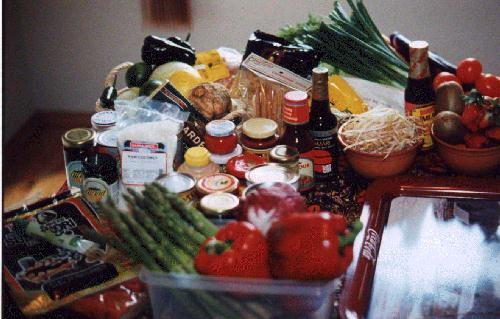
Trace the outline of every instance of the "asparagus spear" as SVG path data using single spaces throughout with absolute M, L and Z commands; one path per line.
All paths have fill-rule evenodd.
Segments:
M 148 198 L 142 197 L 138 193 L 131 192 L 131 194 L 140 207 L 146 207 L 145 209 L 152 217 L 162 231 L 171 236 L 174 241 L 187 252 L 192 256 L 196 254 L 199 246 L 206 238 L 184 221 L 178 216 L 171 216 L 164 213 L 162 211 L 170 207 L 158 206 L 162 204 L 156 201 L 156 203 Z
M 168 192 L 164 187 L 157 183 L 152 184 L 163 197 L 169 201 L 172 207 L 176 209 L 179 214 L 194 226 L 199 232 L 208 237 L 214 236 L 217 231 L 217 227 L 212 223 L 200 212 L 189 204 L 183 200 L 177 195 L 173 193 Z
M 170 240 L 157 226 L 151 218 L 146 214 L 135 204 L 133 199 L 129 196 L 124 196 L 124 197 L 128 204 L 130 209 L 139 223 L 144 227 L 166 252 L 172 255 L 183 267 L 183 268 L 189 272 L 195 272 L 191 256 L 178 247 L 173 243 Z
M 110 241 L 111 245 L 125 253 L 134 260 L 145 265 L 145 266 L 152 271 L 161 271 L 162 267 L 150 256 L 131 233 L 130 229 L 121 220 L 119 216 L 120 212 L 116 211 L 112 202 L 108 201 L 107 206 L 100 204 L 100 208 L 111 221 L 113 224 L 115 231 L 119 232 L 121 240 L 116 240 L 114 239 Z

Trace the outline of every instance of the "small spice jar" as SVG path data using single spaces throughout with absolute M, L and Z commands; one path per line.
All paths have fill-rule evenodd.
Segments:
M 296 147 L 284 145 L 277 145 L 271 150 L 270 155 L 270 162 L 277 163 L 289 168 L 293 172 L 299 173 L 299 161 L 300 155 L 298 150 Z
M 269 160 L 269 154 L 271 149 L 277 144 L 279 137 L 276 133 L 278 127 L 277 123 L 272 120 L 263 118 L 253 118 L 244 122 L 242 126 L 242 133 L 240 137 L 240 142 L 245 153 L 251 153 L 262 157 L 266 160 Z
M 91 121 L 92 127 L 95 131 L 99 132 L 107 130 L 112 128 L 115 127 L 116 123 L 116 112 L 114 111 L 103 111 L 95 113 L 91 118 Z
M 82 162 L 85 157 L 93 147 L 96 134 L 92 129 L 86 128 L 76 128 L 68 131 L 62 136 L 63 150 L 66 174 L 68 187 L 76 187 L 81 188 L 83 181 Z
M 207 124 L 205 128 L 206 132 L 204 139 L 206 148 L 208 149 L 211 154 L 222 155 L 232 153 L 235 149 L 237 145 L 237 137 L 235 131 L 235 124 L 228 120 L 213 120 Z
M 236 211 L 239 205 L 239 198 L 232 194 L 220 192 L 209 194 L 203 197 L 200 202 L 200 207 L 203 213 L 208 217 L 217 221 L 223 221 L 224 219 L 233 218 L 236 216 Z
M 223 173 L 218 173 L 214 174 L 208 175 L 199 179 L 196 185 L 196 189 L 198 193 L 202 196 L 217 192 L 236 193 L 238 189 L 239 183 L 238 179 L 231 175 Z
M 118 182 L 118 178 L 117 163 L 115 158 L 106 154 L 95 153 L 86 157 L 82 163 L 84 180 L 83 178 L 82 192 L 84 197 L 93 204 L 96 204 L 104 200 L 109 196 L 112 200 L 117 201 L 119 189 Z

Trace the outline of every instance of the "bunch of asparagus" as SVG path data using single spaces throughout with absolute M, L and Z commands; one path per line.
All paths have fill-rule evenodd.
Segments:
M 121 212 L 111 200 L 99 206 L 99 210 L 109 221 L 116 235 L 109 238 L 110 244 L 128 256 L 136 262 L 143 265 L 151 271 L 159 271 L 192 274 L 197 274 L 193 264 L 193 259 L 196 254 L 201 243 L 217 232 L 217 227 L 208 220 L 197 210 L 176 195 L 167 191 L 163 186 L 155 183 L 145 185 L 145 190 L 140 194 L 131 189 L 127 190 L 130 195 L 124 195 L 130 212 Z M 205 292 L 201 291 L 190 293 L 180 290 L 172 291 L 172 297 L 178 305 L 182 305 L 185 312 L 192 318 L 209 318 L 213 317 L 228 318 L 261 318 L 260 314 L 250 307 L 246 307 L 242 302 L 235 303 L 230 296 L 221 295 L 216 298 Z

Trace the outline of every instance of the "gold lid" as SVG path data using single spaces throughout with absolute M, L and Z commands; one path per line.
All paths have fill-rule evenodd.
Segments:
M 96 132 L 89 128 L 74 128 L 64 133 L 62 137 L 62 142 L 65 147 L 80 148 L 93 144 L 96 134 Z
M 200 206 L 205 214 L 210 215 L 223 215 L 228 213 L 234 210 L 238 207 L 239 203 L 239 198 L 233 194 L 220 192 L 209 194 L 203 197 L 200 202 Z
M 294 147 L 285 145 L 276 145 L 270 152 L 270 158 L 272 162 L 283 163 L 289 163 L 298 161 L 300 156 L 298 149 Z
M 278 126 L 276 122 L 270 119 L 262 118 L 253 118 L 244 122 L 242 126 L 243 133 L 247 136 L 251 138 L 257 139 L 261 139 L 268 138 L 276 134 Z

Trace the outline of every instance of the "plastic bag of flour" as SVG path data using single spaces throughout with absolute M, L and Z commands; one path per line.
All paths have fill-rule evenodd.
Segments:
M 181 110 L 172 104 L 141 98 L 131 101 L 121 101 L 114 106 L 117 112 L 117 141 L 120 154 L 121 174 L 121 182 L 124 187 L 141 187 L 146 183 L 152 182 L 160 175 L 173 172 L 174 168 L 174 159 L 178 150 L 179 134 L 190 113 Z

